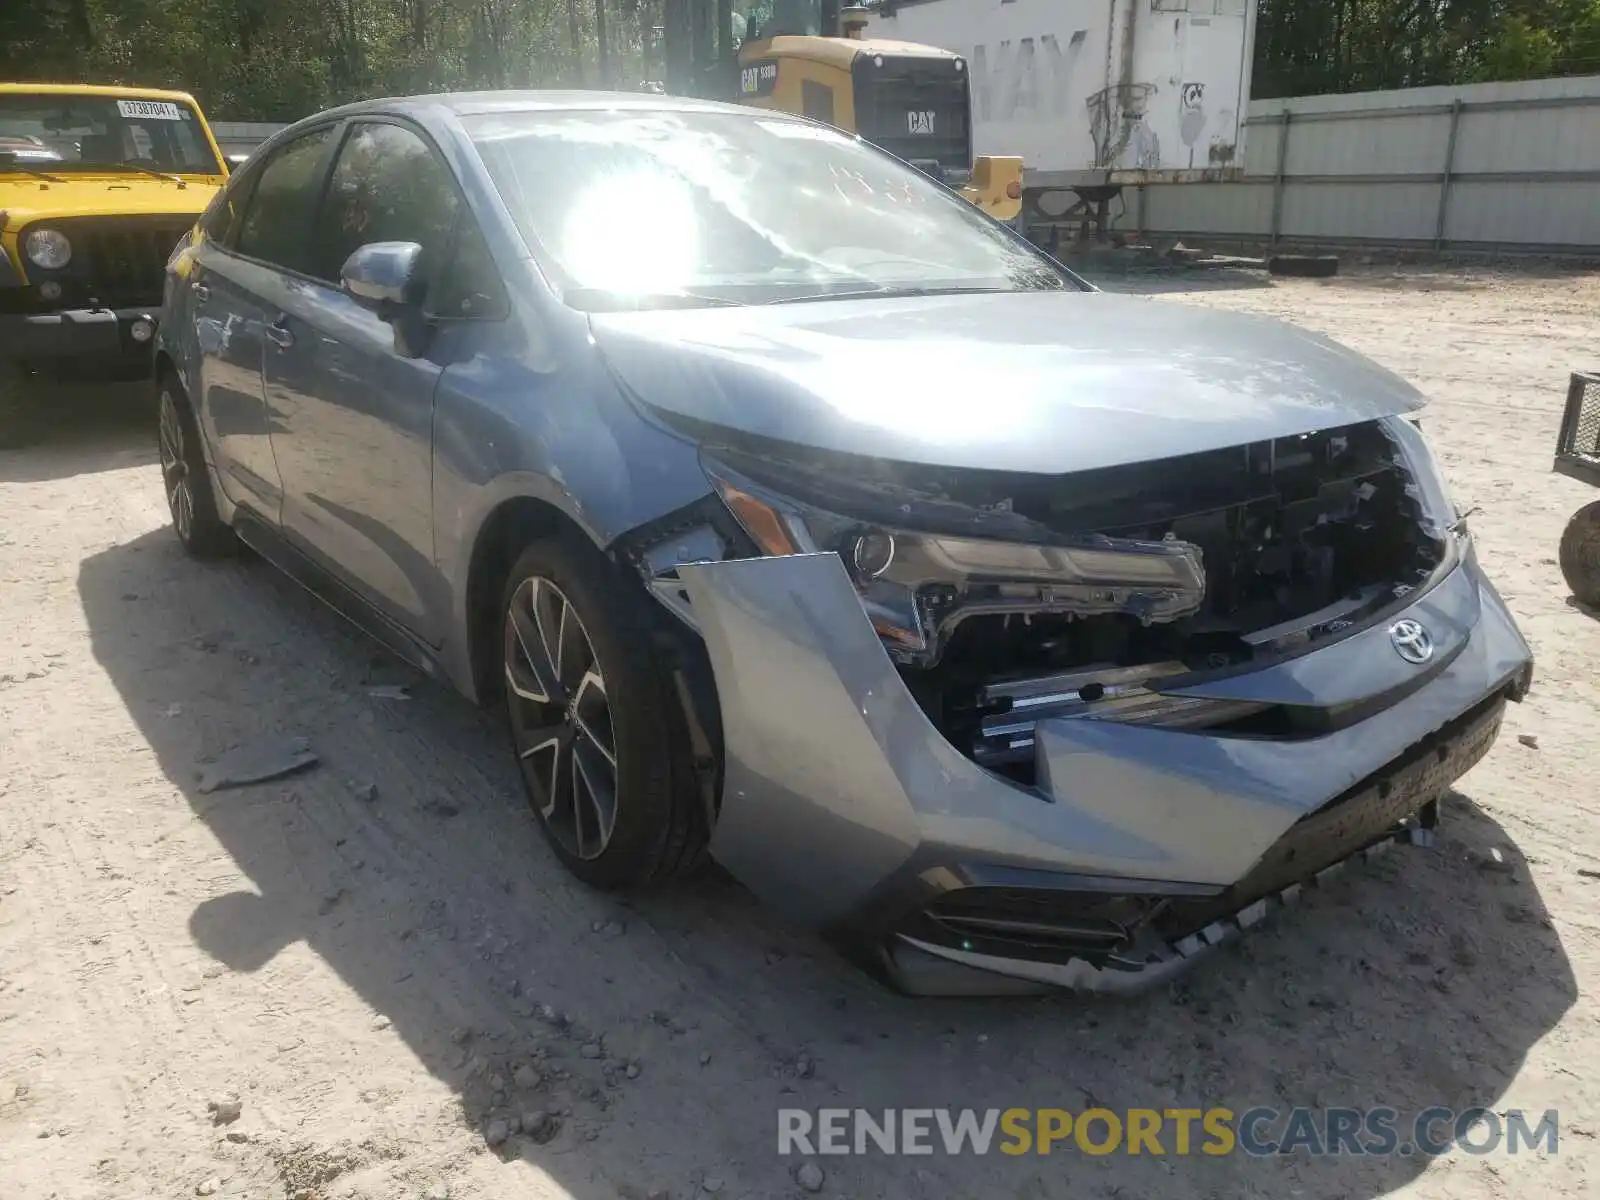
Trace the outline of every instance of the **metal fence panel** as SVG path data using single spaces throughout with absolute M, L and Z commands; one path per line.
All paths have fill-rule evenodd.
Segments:
M 1244 181 L 1238 183 L 1146 185 L 1123 224 L 1150 235 L 1223 236 L 1286 242 L 1363 242 L 1455 248 L 1600 252 L 1600 76 L 1251 102 L 1247 126 Z

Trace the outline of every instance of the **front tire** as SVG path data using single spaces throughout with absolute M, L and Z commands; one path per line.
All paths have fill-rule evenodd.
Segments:
M 235 553 L 238 543 L 232 529 L 220 519 L 201 447 L 198 427 L 187 399 L 176 381 L 169 377 L 160 380 L 158 442 L 163 485 L 175 532 L 187 553 L 198 558 L 217 558 Z
M 652 648 L 648 599 L 599 552 L 572 539 L 557 538 L 529 544 L 512 567 L 502 601 L 505 695 L 512 738 L 529 803 L 555 853 L 572 873 L 591 885 L 607 889 L 635 888 L 684 873 L 697 863 L 708 836 L 693 785 L 694 775 L 669 681 Z
M 1583 604 L 1600 608 L 1600 501 L 1594 501 L 1578 511 L 1571 519 L 1565 529 L 1560 543 L 1559 558 L 1562 573 L 1573 596 Z

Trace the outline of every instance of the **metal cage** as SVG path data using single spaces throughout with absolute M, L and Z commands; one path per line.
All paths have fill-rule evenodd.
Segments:
M 1558 438 L 1554 463 L 1554 470 L 1600 487 L 1600 373 L 1573 372 L 1570 379 L 1569 390 Z

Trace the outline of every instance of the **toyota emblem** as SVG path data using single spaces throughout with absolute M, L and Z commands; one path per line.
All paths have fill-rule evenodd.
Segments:
M 1389 629 L 1390 640 L 1396 651 L 1404 660 L 1415 665 L 1420 665 L 1429 661 L 1433 655 L 1434 647 L 1432 636 L 1420 622 L 1410 618 L 1397 621 Z

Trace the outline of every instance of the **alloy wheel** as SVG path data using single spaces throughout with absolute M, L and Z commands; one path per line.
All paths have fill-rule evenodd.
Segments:
M 164 390 L 161 395 L 159 419 L 159 452 L 164 485 L 176 531 L 186 543 L 191 537 L 194 519 L 194 501 L 188 466 L 183 425 L 180 415 L 169 391 Z
M 616 819 L 617 755 L 606 681 L 586 627 L 565 594 L 550 580 L 536 575 L 523 581 L 513 592 L 506 615 L 505 666 L 510 716 L 517 754 L 534 803 L 552 836 L 573 856 L 586 860 L 597 858 L 609 845 Z

